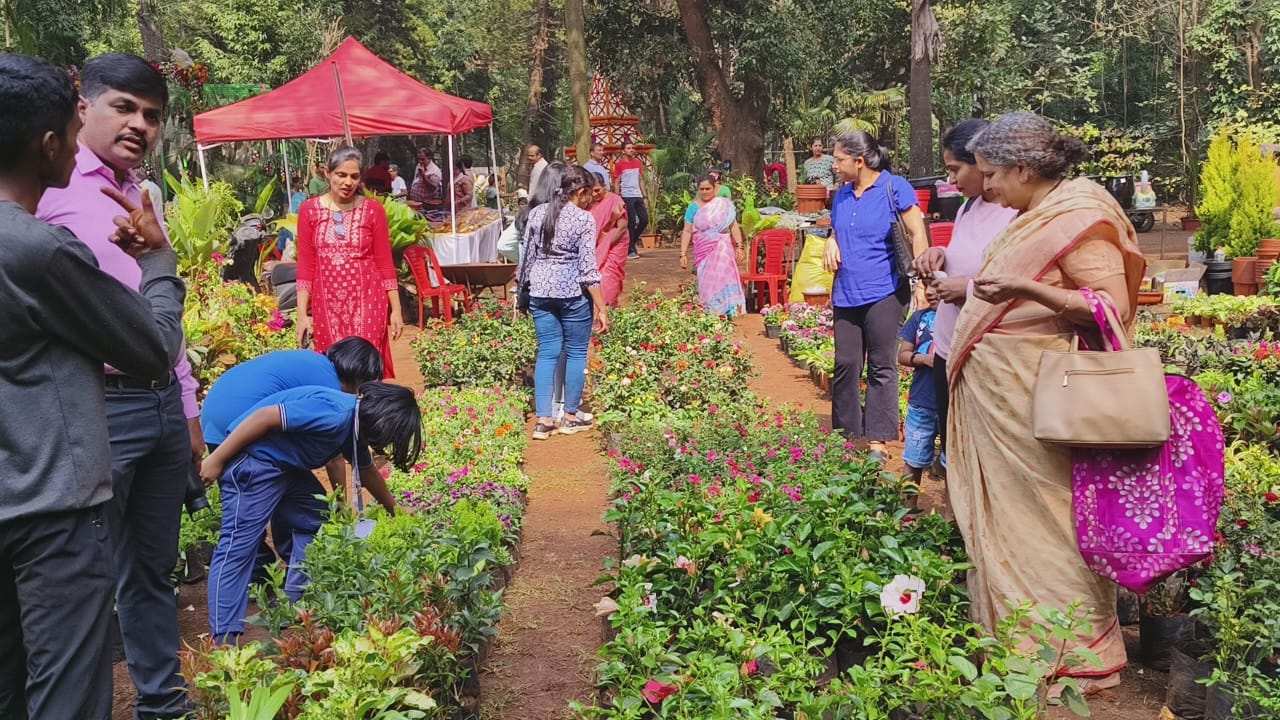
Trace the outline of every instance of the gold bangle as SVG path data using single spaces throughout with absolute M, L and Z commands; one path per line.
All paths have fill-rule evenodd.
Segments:
M 1061 310 L 1059 314 L 1063 314 L 1067 313 L 1070 307 L 1070 301 L 1073 294 L 1071 290 L 1066 290 L 1066 296 L 1063 309 Z

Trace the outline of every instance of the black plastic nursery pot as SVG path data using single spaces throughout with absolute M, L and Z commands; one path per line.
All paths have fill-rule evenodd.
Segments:
M 1164 672 L 1169 671 L 1171 660 L 1171 653 L 1180 633 L 1192 621 L 1185 613 L 1169 616 L 1144 616 L 1140 619 L 1139 656 L 1142 663 L 1154 669 Z
M 1222 683 L 1207 687 L 1203 720 L 1275 720 L 1269 717 L 1251 700 L 1237 698 L 1234 686 L 1226 683 Z
M 1170 666 L 1165 705 L 1180 720 L 1204 720 L 1207 687 L 1199 681 L 1209 677 L 1212 672 L 1212 665 L 1197 660 L 1178 647 L 1173 647 L 1170 654 Z

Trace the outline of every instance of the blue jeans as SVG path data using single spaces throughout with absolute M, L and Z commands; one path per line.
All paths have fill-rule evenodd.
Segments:
M 913 470 L 927 469 L 933 465 L 935 457 L 935 447 L 939 432 L 939 413 L 935 410 L 909 404 L 904 426 L 904 441 L 903 462 Z
M 564 411 L 566 416 L 578 413 L 584 386 L 587 355 L 593 320 L 593 311 L 590 299 L 586 295 L 573 298 L 530 298 L 530 307 L 538 343 L 538 352 L 535 370 L 535 409 L 537 417 L 551 417 L 553 385 L 556 366 L 563 349 L 565 356 L 565 378 Z
M 269 521 L 291 528 L 289 567 L 285 585 L 286 594 L 294 601 L 300 598 L 306 582 L 301 566 L 307 547 L 322 524 L 326 505 L 322 486 L 311 471 L 279 466 L 242 454 L 234 458 L 219 480 L 223 507 L 221 534 L 210 564 L 208 584 L 208 602 L 211 630 L 215 640 L 222 641 L 229 635 L 242 633 L 248 604 L 248 590 L 263 531 Z

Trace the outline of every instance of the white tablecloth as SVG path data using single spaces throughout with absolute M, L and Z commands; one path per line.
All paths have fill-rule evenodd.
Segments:
M 441 265 L 449 265 L 479 263 L 493 263 L 498 261 L 497 245 L 502 229 L 502 223 L 500 218 L 469 234 L 432 234 L 431 244 Z

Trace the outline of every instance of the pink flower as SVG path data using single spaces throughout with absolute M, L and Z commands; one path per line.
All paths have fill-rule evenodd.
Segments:
M 758 664 L 756 659 L 752 659 L 743 663 L 740 667 L 740 674 L 745 677 L 749 677 L 756 674 L 758 671 Z
M 694 576 L 697 571 L 697 566 L 695 562 L 682 555 L 675 560 L 675 567 L 682 569 L 690 576 Z
M 225 261 L 225 256 L 221 252 L 215 251 L 211 253 L 211 259 L 215 264 L 219 265 L 223 265 Z
M 658 704 L 678 691 L 678 686 L 671 684 L 663 684 L 654 679 L 650 679 L 645 685 L 641 692 L 645 700 L 652 704 Z
M 1224 405 L 1230 403 L 1232 399 L 1232 395 L 1228 392 L 1223 391 L 1219 393 L 1216 397 L 1217 402 Z
M 1265 501 L 1268 503 L 1275 503 L 1280 502 L 1280 495 L 1274 492 L 1267 492 L 1264 496 Z

